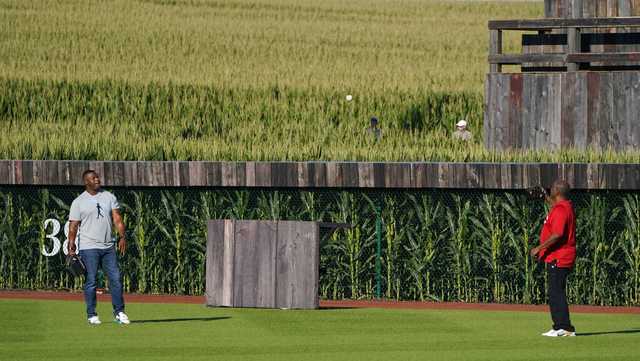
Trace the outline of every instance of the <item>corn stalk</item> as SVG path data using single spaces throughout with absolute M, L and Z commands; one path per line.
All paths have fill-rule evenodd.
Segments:
M 471 247 L 469 226 L 471 211 L 471 204 L 469 200 L 464 201 L 459 195 L 453 195 L 453 206 L 447 209 L 446 217 L 450 236 L 449 247 L 449 252 L 452 258 L 451 269 L 454 280 L 454 293 L 457 301 L 468 301 L 469 293 L 467 288 L 471 275 L 471 261 L 470 259 L 472 247 Z
M 624 206 L 624 220 L 625 228 L 623 232 L 623 239 L 621 243 L 621 247 L 627 264 L 627 282 L 628 304 L 640 304 L 640 197 L 637 195 L 629 195 L 624 198 L 623 208 Z
M 523 197 L 517 197 L 511 194 L 506 194 L 506 199 L 502 205 L 510 219 L 507 237 L 510 243 L 509 247 L 512 251 L 514 260 L 506 266 L 511 268 L 514 279 L 519 281 L 522 276 L 523 288 L 522 298 L 521 302 L 526 303 L 533 303 L 536 293 L 535 288 L 536 284 L 535 280 L 536 266 L 535 260 L 530 255 L 530 250 L 535 246 L 537 239 L 537 232 L 539 231 L 543 217 L 542 212 L 534 213 L 535 208 L 535 204 Z
M 413 208 L 413 216 L 417 218 L 418 224 L 414 227 L 409 227 L 407 233 L 407 243 L 404 247 L 407 254 L 406 267 L 414 282 L 417 292 L 418 298 L 423 301 L 427 299 L 437 300 L 438 299 L 432 292 L 432 272 L 436 271 L 435 258 L 446 236 L 444 232 L 443 217 L 444 214 L 441 202 L 433 202 L 429 196 L 422 196 L 418 198 L 410 194 L 409 198 Z

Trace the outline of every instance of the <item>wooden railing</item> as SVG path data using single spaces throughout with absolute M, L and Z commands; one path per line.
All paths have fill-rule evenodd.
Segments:
M 576 71 L 580 69 L 582 64 L 588 64 L 592 62 L 609 62 L 613 63 L 640 62 L 640 52 L 607 52 L 595 53 L 582 51 L 582 37 L 583 29 L 604 28 L 619 28 L 640 27 L 640 17 L 618 17 L 612 18 L 552 19 L 522 20 L 499 20 L 489 21 L 488 26 L 490 34 L 490 43 L 488 60 L 490 64 L 490 73 L 502 72 L 502 65 L 515 65 L 545 63 L 563 63 L 567 71 Z M 537 31 L 542 34 L 556 30 L 562 30 L 566 32 L 567 38 L 565 52 L 559 53 L 519 54 L 502 54 L 502 32 L 507 30 L 522 31 Z

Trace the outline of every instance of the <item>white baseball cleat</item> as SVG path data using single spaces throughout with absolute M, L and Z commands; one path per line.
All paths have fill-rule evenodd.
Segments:
M 88 323 L 92 325 L 100 325 L 101 323 L 101 322 L 98 316 L 93 316 L 89 318 L 88 319 Z
M 121 324 L 130 324 L 130 321 L 127 315 L 123 312 L 119 312 L 115 317 L 115 321 Z

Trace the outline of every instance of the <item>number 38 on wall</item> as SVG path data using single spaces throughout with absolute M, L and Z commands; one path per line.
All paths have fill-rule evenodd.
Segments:
M 61 226 L 59 221 L 55 219 L 46 219 L 43 224 L 45 232 L 45 237 L 53 242 L 53 246 L 51 250 L 47 251 L 47 245 L 43 243 L 42 249 L 40 250 L 43 255 L 49 257 L 53 256 L 59 253 L 61 246 L 65 255 L 69 254 L 68 253 L 68 242 L 69 226 L 69 222 L 67 221 L 64 226 L 64 230 L 65 240 L 62 246 L 60 240 L 57 236 L 59 234 Z M 50 225 L 54 225 L 51 233 L 46 233 Z

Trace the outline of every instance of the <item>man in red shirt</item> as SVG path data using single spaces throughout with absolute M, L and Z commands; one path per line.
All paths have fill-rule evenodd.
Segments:
M 575 221 L 575 215 L 572 204 L 567 198 L 570 188 L 568 183 L 563 180 L 556 180 L 551 189 L 551 195 L 545 198 L 552 207 L 543 225 L 540 237 L 540 244 L 531 250 L 531 254 L 546 264 L 548 280 L 548 293 L 550 310 L 554 327 L 542 336 L 556 337 L 575 336 L 575 329 L 571 324 L 568 305 L 566 297 L 566 282 L 569 274 L 574 265 L 576 256 Z

